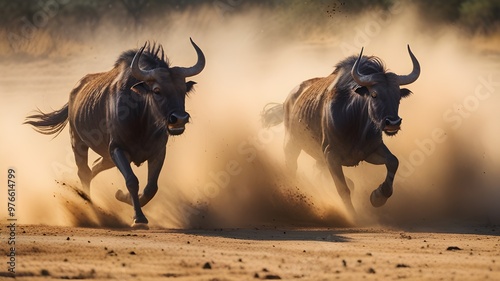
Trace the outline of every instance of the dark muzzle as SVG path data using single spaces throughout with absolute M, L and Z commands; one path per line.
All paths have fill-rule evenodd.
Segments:
M 168 118 L 168 126 L 167 124 L 168 131 L 170 135 L 179 135 L 183 133 L 185 129 L 185 124 L 189 122 L 190 115 L 186 112 L 180 114 L 178 113 L 172 113 Z
M 402 119 L 398 117 L 394 118 L 395 117 L 388 117 L 385 119 L 383 131 L 388 135 L 395 135 L 401 128 Z

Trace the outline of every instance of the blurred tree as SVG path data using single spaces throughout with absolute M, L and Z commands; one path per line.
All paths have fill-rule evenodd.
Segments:
M 324 20 L 330 14 L 338 13 L 349 14 L 358 13 L 367 9 L 380 8 L 386 10 L 396 3 L 409 4 L 416 4 L 425 20 L 446 23 L 458 24 L 474 32 L 489 32 L 497 29 L 500 24 L 500 0 L 449 0 L 445 1 L 425 0 L 70 0 L 26 0 L 20 1 L 0 0 L 0 28 L 7 28 L 18 25 L 19 20 L 24 17 L 31 20 L 36 13 L 43 9 L 44 5 L 53 2 L 59 3 L 60 9 L 64 8 L 66 17 L 98 19 L 102 16 L 109 16 L 116 7 L 121 7 L 127 12 L 126 16 L 139 21 L 153 14 L 166 14 L 177 11 L 202 6 L 212 6 L 216 3 L 237 4 L 245 7 L 254 6 L 272 8 L 283 21 L 296 20 L 312 25 Z
M 459 8 L 460 16 L 460 20 L 462 24 L 463 24 L 473 31 L 478 31 L 482 33 L 487 33 L 493 31 L 498 31 L 500 23 L 500 0 L 469 0 L 462 3 Z
M 412 2 L 414 2 L 419 8 L 422 16 L 434 21 L 448 22 L 452 22 L 458 20 L 460 16 L 459 8 L 465 0 L 449 0 L 445 1 L 425 0 L 416 0 Z

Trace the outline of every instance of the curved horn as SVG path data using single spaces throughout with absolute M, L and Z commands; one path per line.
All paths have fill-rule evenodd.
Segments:
M 410 84 L 416 81 L 418 78 L 420 74 L 420 66 L 418 61 L 412 52 L 409 45 L 407 45 L 409 54 L 411 58 L 413 65 L 413 69 L 411 73 L 407 75 L 398 75 L 398 81 L 399 85 L 405 85 Z
M 139 60 L 146 46 L 146 43 L 135 55 L 133 59 L 130 67 L 132 72 L 133 77 L 134 77 L 139 80 L 144 81 L 152 80 L 153 78 L 152 70 L 144 70 L 140 69 L 139 64 Z
M 351 71 L 351 74 L 355 82 L 361 86 L 370 86 L 376 83 L 375 82 L 374 80 L 373 82 L 372 75 L 364 75 L 359 72 L 359 64 L 362 57 L 363 49 L 365 48 L 362 48 L 360 54 L 358 58 L 355 62 Z
M 199 47 L 195 44 L 191 38 L 190 39 L 191 43 L 196 51 L 198 58 L 197 63 L 193 66 L 188 68 L 180 67 L 179 68 L 180 72 L 184 77 L 188 77 L 193 76 L 198 74 L 204 69 L 205 65 L 205 57 L 203 53 Z

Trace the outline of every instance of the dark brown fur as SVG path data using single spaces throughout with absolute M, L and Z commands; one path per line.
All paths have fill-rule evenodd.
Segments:
M 379 58 L 359 56 L 359 71 L 365 75 L 369 75 L 377 82 L 363 87 L 354 81 L 351 72 L 358 58 L 353 56 L 346 59 L 337 64 L 333 73 L 326 77 L 309 79 L 303 82 L 291 92 L 283 105 L 285 132 L 285 154 L 287 166 L 295 172 L 297 168 L 297 159 L 302 149 L 317 160 L 318 165 L 328 167 L 340 195 L 349 211 L 354 212 L 350 197 L 350 192 L 342 171 L 342 166 L 357 166 L 361 160 L 376 164 L 385 164 L 388 170 L 386 180 L 372 193 L 371 200 L 372 204 L 377 207 L 383 205 L 392 192 L 392 185 L 398 165 L 398 160 L 388 149 L 383 142 L 382 132 L 391 135 L 395 135 L 401 122 L 398 113 L 399 102 L 401 98 L 409 95 L 410 91 L 406 89 L 400 89 L 398 82 L 400 76 L 387 71 Z M 414 63 L 416 72 L 412 72 L 415 76 L 420 70 L 418 63 L 415 58 Z M 265 115 L 277 110 L 270 108 L 264 115 L 264 121 L 272 117 Z M 397 125 L 393 125 L 393 120 L 398 120 Z
M 125 194 L 120 189 L 116 194 L 117 199 L 133 206 L 135 211 L 135 223 L 147 225 L 147 220 L 140 208 L 147 204 L 157 192 L 157 182 L 165 157 L 169 135 L 183 133 L 184 124 L 188 122 L 189 116 L 185 111 L 185 97 L 195 83 L 191 81 L 186 82 L 186 78 L 201 72 L 205 63 L 205 59 L 200 49 L 191 41 L 198 55 L 198 63 L 190 68 L 170 67 L 164 56 L 162 46 L 148 44 L 140 50 L 132 50 L 122 53 L 110 71 L 87 75 L 79 81 L 70 94 L 68 103 L 62 109 L 49 113 L 40 112 L 28 117 L 25 123 L 33 125 L 37 131 L 46 134 L 59 134 L 69 122 L 71 141 L 85 197 L 89 198 L 91 180 L 102 171 L 116 166 L 124 176 L 129 193 Z M 138 179 L 131 170 L 130 161 L 138 165 L 148 161 L 148 181 L 143 194 L 138 195 Z M 139 65 L 136 69 L 140 73 L 154 72 L 147 81 L 137 78 L 131 65 L 134 59 L 139 59 Z M 88 148 L 93 150 L 101 156 L 90 169 L 88 165 Z

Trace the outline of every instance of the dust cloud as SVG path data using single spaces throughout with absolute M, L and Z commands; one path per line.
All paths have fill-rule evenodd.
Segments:
M 385 138 L 386 144 L 400 160 L 400 168 L 395 181 L 394 194 L 384 207 L 375 209 L 369 204 L 369 193 L 385 179 L 385 168 L 364 163 L 344 170 L 353 183 L 353 201 L 361 216 L 363 225 L 381 224 L 390 225 L 427 223 L 437 220 L 458 221 L 465 219 L 487 223 L 498 223 L 500 218 L 499 200 L 500 136 L 499 121 L 500 57 L 495 44 L 499 38 L 469 38 L 454 27 L 437 27 L 421 22 L 413 8 L 399 5 L 386 12 L 372 11 L 364 14 L 327 16 L 323 11 L 318 11 L 318 17 L 324 17 L 317 26 L 301 26 L 279 11 L 250 8 L 243 5 L 231 11 L 222 11 L 217 6 L 209 5 L 200 8 L 171 13 L 167 17 L 151 16 L 139 23 L 102 21 L 91 32 L 84 29 L 77 35 L 47 39 L 46 30 L 41 29 L 22 51 L 43 56 L 32 59 L 3 46 L 6 58 L 0 69 L 0 88 L 3 96 L 1 125 L 2 169 L 14 168 L 18 177 L 18 216 L 21 223 L 40 224 L 121 227 L 132 221 L 132 208 L 116 201 L 113 196 L 117 189 L 125 190 L 124 181 L 116 168 L 103 172 L 91 184 L 92 205 L 81 198 L 74 191 L 79 185 L 67 130 L 55 139 L 38 134 L 22 123 L 25 116 L 38 107 L 45 111 L 58 108 L 65 104 L 72 86 L 85 74 L 110 70 L 121 51 L 141 46 L 147 39 L 162 43 L 173 65 L 187 66 L 194 63 L 195 53 L 189 43 L 189 36 L 201 47 L 207 58 L 207 66 L 201 74 L 191 79 L 197 81 L 196 92 L 186 100 L 186 107 L 192 118 L 184 134 L 170 139 L 157 195 L 144 209 L 151 225 L 158 227 L 207 228 L 265 226 L 348 226 L 354 222 L 347 215 L 329 175 L 315 169 L 313 159 L 301 154 L 297 178 L 288 175 L 284 166 L 282 146 L 284 133 L 283 124 L 265 130 L 260 124 L 260 113 L 266 103 L 284 101 L 290 90 L 303 80 L 328 75 L 339 60 L 358 53 L 363 45 L 366 55 L 378 55 L 392 71 L 401 74 L 411 71 L 411 62 L 406 50 L 408 43 L 422 65 L 422 74 L 416 82 L 408 87 L 415 94 L 401 102 L 400 115 L 404 120 L 403 129 L 396 137 Z M 147 169 L 144 165 L 135 169 L 143 188 Z M 5 196 L 0 196 L 0 206 L 6 206 Z

